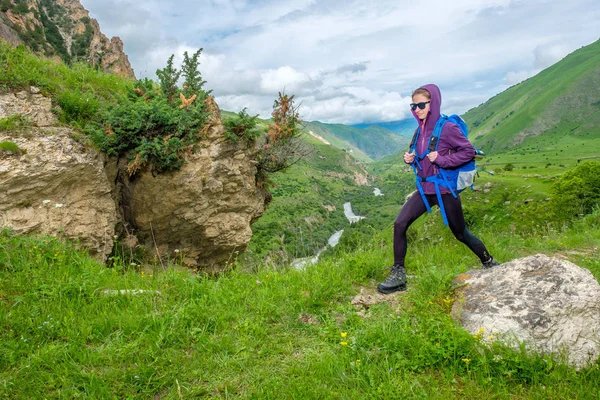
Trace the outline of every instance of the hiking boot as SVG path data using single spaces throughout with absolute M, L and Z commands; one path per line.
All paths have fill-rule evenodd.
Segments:
M 385 294 L 389 294 L 398 291 L 402 291 L 406 290 L 406 274 L 405 267 L 398 264 L 394 264 L 391 268 L 390 274 L 385 281 L 381 283 L 377 286 L 377 290 L 381 293 Z
M 500 265 L 494 258 L 490 256 L 490 259 L 487 261 L 482 263 L 482 267 L 483 269 L 487 269 Z

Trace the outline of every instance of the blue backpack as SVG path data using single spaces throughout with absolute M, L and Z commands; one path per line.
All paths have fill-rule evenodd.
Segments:
M 447 116 L 442 113 L 434 128 L 428 147 L 423 154 L 417 155 L 416 146 L 420 132 L 420 126 L 416 131 L 410 145 L 410 152 L 415 153 L 415 161 L 411 164 L 416 177 L 416 186 L 429 213 L 431 212 L 431 208 L 427 200 L 421 184 L 421 182 L 433 182 L 435 187 L 438 202 L 445 226 L 448 222 L 441 196 L 440 187 L 447 188 L 455 198 L 463 190 L 468 187 L 472 188 L 474 179 L 477 172 L 477 168 L 475 164 L 475 159 L 483 157 L 484 153 L 477 149 L 473 159 L 455 168 L 444 168 L 438 167 L 438 174 L 424 178 L 417 176 L 417 169 L 422 170 L 420 163 L 430 152 L 437 151 L 440 136 L 446 122 L 451 122 L 457 125 L 465 137 L 468 138 L 468 129 L 466 124 L 460 116 L 456 115 Z

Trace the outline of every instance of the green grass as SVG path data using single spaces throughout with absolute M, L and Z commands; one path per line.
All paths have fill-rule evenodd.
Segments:
M 0 92 L 6 92 L 27 89 L 31 86 L 35 86 L 41 89 L 42 94 L 53 99 L 53 104 L 66 108 L 88 110 L 86 114 L 74 119 L 63 110 L 58 112 L 59 116 L 63 122 L 68 122 L 76 126 L 83 126 L 91 119 L 95 118 L 102 108 L 118 99 L 126 94 L 128 88 L 133 87 L 133 81 L 110 74 L 99 71 L 83 63 L 75 63 L 69 66 L 61 62 L 36 56 L 23 46 L 14 48 L 5 42 L 0 40 Z M 10 130 L 10 125 L 5 128 Z
M 259 267 L 255 273 L 241 268 L 216 278 L 196 276 L 177 268 L 141 267 L 116 259 L 113 268 L 103 267 L 85 255 L 52 238 L 15 236 L 3 231 L 0 240 L 0 398 L 195 398 L 395 398 L 595 398 L 600 395 L 600 363 L 578 372 L 548 357 L 532 356 L 495 344 L 489 349 L 457 325 L 449 316 L 452 278 L 477 265 L 476 258 L 442 229 L 442 242 L 418 235 L 407 260 L 410 278 L 408 293 L 400 295 L 395 302 L 370 306 L 368 317 L 359 316 L 351 301 L 361 287 L 372 288 L 388 273 L 384 267 L 391 262 L 391 229 L 386 229 L 346 254 L 328 257 L 304 271 Z M 534 235 L 500 231 L 493 225 L 476 230 L 496 257 L 502 261 L 539 252 L 564 255 L 600 279 L 600 264 L 593 249 L 600 245 L 600 215 L 597 211 L 565 230 L 554 230 Z M 103 294 L 105 289 L 143 289 L 150 293 L 111 296 Z
M 21 150 L 16 143 L 8 141 L 3 141 L 1 142 L 0 143 L 0 152 L 7 152 L 10 154 L 20 154 Z
M 16 132 L 20 131 L 24 128 L 32 124 L 22 115 L 17 114 L 4 118 L 0 118 L 0 132 L 4 132 L 9 131 Z

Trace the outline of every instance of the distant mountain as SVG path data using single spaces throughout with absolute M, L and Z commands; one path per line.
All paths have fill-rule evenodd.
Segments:
M 315 121 L 306 124 L 306 130 L 314 135 L 318 135 L 335 146 L 343 149 L 351 153 L 355 158 L 364 160 L 373 159 L 378 159 L 387 155 L 393 154 L 406 148 L 410 142 L 410 138 L 405 137 L 383 127 L 374 125 L 365 128 L 361 128 L 340 124 L 328 124 Z
M 600 40 L 578 49 L 547 69 L 493 97 L 483 104 L 467 112 L 463 117 L 470 127 L 470 137 L 478 147 L 487 152 L 498 153 L 519 149 L 539 152 L 552 147 L 561 151 L 569 145 L 577 145 L 579 153 L 594 153 L 592 142 L 596 144 L 600 143 Z
M 381 127 L 387 129 L 400 135 L 411 139 L 417 126 L 416 120 L 413 118 L 403 120 L 386 122 L 370 123 L 355 124 L 350 126 L 363 129 L 375 126 Z

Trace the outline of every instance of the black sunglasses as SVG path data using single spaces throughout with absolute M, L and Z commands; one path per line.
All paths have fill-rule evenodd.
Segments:
M 413 111 L 414 111 L 418 108 L 417 107 L 422 110 L 426 107 L 426 105 L 430 103 L 432 101 L 427 101 L 425 102 L 415 103 L 411 103 L 410 106 Z

